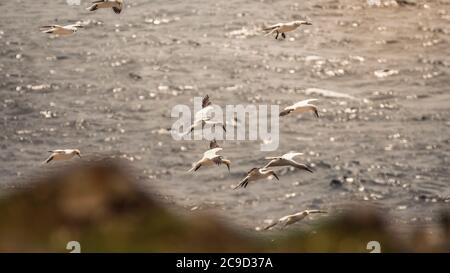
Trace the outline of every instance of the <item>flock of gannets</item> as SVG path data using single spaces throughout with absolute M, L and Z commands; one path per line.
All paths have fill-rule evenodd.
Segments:
M 49 34 L 54 34 L 60 36 L 65 36 L 70 35 L 78 31 L 78 29 L 85 27 L 81 23 L 72 24 L 63 26 L 59 25 L 53 25 L 43 26 L 40 28 L 41 32 Z M 81 157 L 80 150 L 76 149 L 63 149 L 59 150 L 55 150 L 49 151 L 51 154 L 45 161 L 44 163 L 49 163 L 53 161 L 62 161 L 69 160 L 76 156 Z M 86 10 L 93 11 L 103 8 L 112 8 L 114 12 L 118 14 L 122 11 L 124 3 L 123 0 L 99 0 L 92 2 L 92 5 Z
M 78 31 L 78 29 L 84 26 L 79 23 L 73 24 L 64 26 L 56 25 L 43 26 L 40 28 L 41 32 L 61 36 L 65 36 L 73 34 Z M 98 9 L 107 8 L 111 8 L 116 14 L 120 14 L 123 8 L 124 4 L 123 0 L 99 0 L 97 1 L 93 1 L 91 6 L 86 10 L 93 11 Z
M 293 167 L 308 172 L 313 173 L 312 169 L 306 165 L 295 161 L 294 158 L 304 154 L 296 152 L 290 152 L 280 156 L 268 157 L 264 158 L 270 162 L 262 167 L 256 167 L 247 172 L 245 176 L 233 189 L 246 188 L 251 183 L 268 178 L 273 177 L 277 180 L 281 180 L 272 168 L 279 167 Z M 194 172 L 203 167 L 225 164 L 230 172 L 231 161 L 218 154 L 223 149 L 218 145 L 216 139 L 210 142 L 209 150 L 205 151 L 201 159 L 193 164 L 192 168 L 187 172 Z M 201 126 L 202 130 L 207 123 L 211 120 L 211 111 L 213 107 L 208 94 L 202 99 L 202 109 L 195 114 L 195 121 L 189 128 L 187 134 Z M 313 112 L 317 118 L 319 115 L 317 106 L 310 103 L 318 99 L 308 99 L 296 103 L 283 109 L 279 114 L 280 117 L 285 116 L 291 113 L 298 113 Z M 306 210 L 290 215 L 284 216 L 264 229 L 267 230 L 276 225 L 281 224 L 283 228 L 297 222 L 314 213 L 326 213 L 325 211 L 319 210 Z M 223 126 L 223 130 L 226 131 L 225 124 L 217 122 Z M 234 120 L 237 122 L 236 117 Z
M 281 156 L 265 158 L 270 161 L 264 166 L 259 168 L 252 168 L 234 189 L 242 188 L 246 188 L 249 183 L 271 177 L 281 180 L 272 168 L 290 166 L 304 171 L 313 172 L 309 167 L 294 160 L 294 157 L 301 155 L 303 153 L 290 152 Z M 230 172 L 231 161 L 219 154 L 223 149 L 218 145 L 216 139 L 210 142 L 209 149 L 205 152 L 200 160 L 194 163 L 192 167 L 188 172 L 195 172 L 203 167 L 225 164 Z M 226 132 L 226 124 L 212 119 L 211 114 L 213 107 L 208 94 L 203 98 L 202 105 L 202 109 L 195 114 L 195 121 L 183 135 L 191 134 L 195 129 L 203 129 L 207 124 L 213 127 L 220 126 Z M 307 21 L 294 21 L 286 23 L 280 23 L 263 28 L 267 35 L 276 34 L 275 39 L 280 35 L 285 39 L 287 33 L 295 30 L 302 25 L 313 25 Z M 310 99 L 295 103 L 294 105 L 286 107 L 278 116 L 285 116 L 291 113 L 297 113 L 312 112 L 319 118 L 317 106 L 309 103 L 318 100 Z M 41 26 L 41 32 L 61 36 L 71 35 L 84 26 L 80 23 L 62 26 L 58 25 Z M 306 210 L 295 214 L 285 216 L 265 228 L 265 231 L 278 224 L 283 225 L 283 228 L 301 220 L 310 214 L 315 213 L 326 213 L 325 211 L 317 210 Z M 91 6 L 86 9 L 90 11 L 101 9 L 111 8 L 116 14 L 120 14 L 124 6 L 123 0 L 100 0 L 93 1 Z M 51 154 L 44 163 L 49 163 L 53 161 L 60 161 L 69 160 L 76 156 L 81 157 L 81 152 L 77 149 L 66 149 L 49 151 Z M 232 125 L 236 126 L 238 122 L 236 116 L 232 121 Z
M 304 171 L 313 172 L 311 168 L 294 160 L 295 157 L 302 155 L 302 153 L 290 152 L 281 156 L 265 158 L 270 161 L 264 166 L 259 168 L 256 167 L 251 169 L 244 178 L 234 189 L 242 188 L 246 188 L 250 182 L 252 182 L 270 177 L 275 177 L 278 181 L 279 178 L 273 169 L 269 169 L 275 167 L 282 167 L 291 166 Z M 218 152 L 224 150 L 218 146 L 216 139 L 210 143 L 210 149 L 204 153 L 202 159 L 195 163 L 191 169 L 187 172 L 197 171 L 202 166 L 206 166 L 219 165 L 223 163 L 227 165 L 228 169 L 230 170 L 231 161 L 224 159 L 223 156 L 217 154 Z M 200 127 L 203 129 L 205 125 L 209 123 L 213 126 L 220 124 L 225 132 L 226 130 L 226 125 L 220 122 L 211 120 L 210 112 L 213 107 L 208 94 L 202 99 L 202 109 L 195 114 L 196 121 L 191 125 L 185 135 Z M 300 113 L 311 111 L 318 117 L 318 111 L 317 106 L 311 104 L 308 102 L 317 101 L 316 99 L 308 99 L 297 103 L 284 109 L 280 114 L 280 116 L 284 116 L 291 112 Z

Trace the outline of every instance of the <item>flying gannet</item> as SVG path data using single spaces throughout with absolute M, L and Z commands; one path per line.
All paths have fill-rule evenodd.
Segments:
M 103 8 L 112 8 L 113 10 L 116 14 L 120 14 L 123 8 L 124 2 L 123 4 L 123 0 L 100 0 L 96 1 L 93 1 L 92 4 L 87 10 L 92 11 Z
M 53 25 L 43 26 L 40 28 L 41 32 L 45 33 L 58 35 L 60 36 L 64 36 L 73 34 L 78 31 L 79 28 L 83 28 L 84 26 L 79 23 L 75 23 L 77 24 L 65 25 L 66 26 L 57 25 Z
M 211 115 L 212 110 L 214 109 L 209 97 L 209 95 L 206 95 L 202 100 L 202 109 L 196 113 L 194 119 L 197 120 L 208 119 L 212 118 Z
M 319 117 L 318 109 L 316 105 L 310 104 L 310 102 L 317 101 L 317 99 L 308 99 L 296 103 L 293 105 L 287 107 L 282 111 L 280 112 L 280 116 L 284 116 L 289 114 L 292 113 L 302 113 L 312 111 L 317 116 L 315 117 Z
M 77 156 L 81 158 L 81 154 L 79 150 L 77 149 L 66 149 L 64 150 L 55 150 L 49 151 L 51 154 L 45 162 L 46 163 L 48 163 L 52 161 L 58 161 L 69 160 L 73 158 L 75 156 Z
M 267 230 L 273 227 L 278 224 L 282 225 L 282 229 L 289 225 L 293 224 L 303 219 L 309 215 L 315 213 L 327 213 L 326 211 L 320 210 L 305 210 L 294 214 L 285 216 L 279 219 L 273 223 L 265 227 L 264 230 Z
M 207 125 L 209 125 L 213 127 L 220 126 L 226 133 L 226 122 L 222 122 L 218 120 L 214 120 L 212 115 L 211 114 L 212 110 L 214 109 L 212 104 L 208 95 L 207 95 L 203 98 L 202 103 L 202 109 L 195 114 L 194 116 L 194 120 L 193 124 L 189 127 L 187 131 L 181 134 L 181 138 L 191 133 L 195 130 L 200 128 L 203 129 Z
M 263 30 L 267 33 L 266 36 L 276 33 L 276 35 L 275 39 L 278 39 L 279 33 L 285 40 L 286 36 L 285 32 L 290 32 L 295 30 L 302 25 L 311 25 L 313 24 L 307 21 L 291 21 L 293 22 L 284 23 L 280 23 L 276 24 L 263 28 Z
M 292 166 L 299 169 L 307 171 L 312 173 L 313 172 L 309 167 L 304 164 L 299 163 L 294 160 L 294 157 L 304 154 L 300 153 L 291 152 L 278 157 L 266 157 L 266 159 L 271 161 L 263 168 L 275 167 Z
M 184 136 L 185 136 L 193 132 L 194 130 L 199 129 L 205 129 L 203 128 L 207 125 L 209 125 L 213 127 L 220 126 L 226 133 L 226 124 L 222 122 L 218 121 L 215 121 L 210 118 L 206 118 L 208 119 L 201 119 L 194 121 L 194 123 L 190 126 L 186 132 L 181 135 Z
M 188 172 L 197 171 L 200 167 L 204 166 L 204 167 L 216 165 L 221 165 L 222 163 L 226 165 L 229 171 L 230 171 L 230 169 L 231 161 L 226 159 L 222 156 L 217 154 L 219 151 L 223 150 L 223 149 L 219 147 L 219 146 L 215 140 L 214 140 L 210 142 L 210 149 L 206 151 L 201 159 L 194 164 L 192 168 L 188 170 Z
M 248 172 L 246 176 L 234 189 L 242 188 L 246 188 L 249 183 L 258 180 L 266 178 L 272 176 L 279 180 L 279 179 L 275 172 L 272 170 L 264 168 L 253 168 Z

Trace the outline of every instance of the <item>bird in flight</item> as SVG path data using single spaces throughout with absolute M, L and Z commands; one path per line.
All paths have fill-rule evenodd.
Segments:
M 293 22 L 275 24 L 264 28 L 262 29 L 266 32 L 266 36 L 276 33 L 276 35 L 275 40 L 276 38 L 277 40 L 280 33 L 284 40 L 286 37 L 286 32 L 290 32 L 295 30 L 302 25 L 311 25 L 313 24 L 307 21 L 291 21 Z
M 85 27 L 79 23 L 75 23 L 77 24 L 72 24 L 63 26 L 59 25 L 49 25 L 40 27 L 41 32 L 49 34 L 54 34 L 60 36 L 65 36 L 73 34 L 78 31 L 78 29 Z
M 226 132 L 226 122 L 221 122 L 223 121 L 213 119 L 213 117 L 211 113 L 214 109 L 213 105 L 212 104 L 208 95 L 206 95 L 202 100 L 202 109 L 195 114 L 193 124 L 189 127 L 187 131 L 180 135 L 183 137 L 191 133 L 195 130 L 200 128 L 203 129 L 207 125 L 214 127 L 219 126 Z
M 214 108 L 210 100 L 210 99 L 209 95 L 206 95 L 202 100 L 202 109 L 195 114 L 195 120 L 209 119 L 212 118 L 211 113 L 212 112 Z
M 97 1 L 93 1 L 92 4 L 87 10 L 92 11 L 103 8 L 112 8 L 113 10 L 116 14 L 120 14 L 122 10 L 124 5 L 123 0 L 99 0 Z
M 267 230 L 279 224 L 280 225 L 284 228 L 289 225 L 293 224 L 303 219 L 309 215 L 311 214 L 326 213 L 328 212 L 321 210 L 305 210 L 300 212 L 282 217 L 276 221 L 265 227 L 264 230 Z
M 279 178 L 276 173 L 272 170 L 264 168 L 253 168 L 248 172 L 246 176 L 234 189 L 242 188 L 246 188 L 248 186 L 249 182 L 252 182 L 272 176 L 279 180 Z
M 226 159 L 221 155 L 217 153 L 223 150 L 217 143 L 216 140 L 214 140 L 210 142 L 210 149 L 206 151 L 201 159 L 195 163 L 194 163 L 192 168 L 188 170 L 188 172 L 197 171 L 200 167 L 204 166 L 205 167 L 209 166 L 225 164 L 230 172 L 230 169 L 231 161 Z
M 81 154 L 79 150 L 77 149 L 66 149 L 62 150 L 55 150 L 49 151 L 51 154 L 44 163 L 48 163 L 52 161 L 60 161 L 69 160 L 73 158 L 75 156 L 77 156 L 81 158 Z
M 318 100 L 316 99 L 306 99 L 308 100 L 303 100 L 285 108 L 284 110 L 280 112 L 279 116 L 285 116 L 292 113 L 296 113 L 313 112 L 317 118 L 318 117 L 319 117 L 318 109 L 316 105 L 310 103 Z
M 198 129 L 205 129 L 203 128 L 207 125 L 209 125 L 215 128 L 217 126 L 221 127 L 224 131 L 225 133 L 226 131 L 226 124 L 222 122 L 213 120 L 210 118 L 206 118 L 208 119 L 201 119 L 194 121 L 194 123 L 190 126 L 189 127 L 187 131 L 180 135 L 183 137 L 190 134 L 191 133 L 195 130 Z
M 267 160 L 270 160 L 268 164 L 264 166 L 264 168 L 275 167 L 292 166 L 299 169 L 307 171 L 313 173 L 313 172 L 314 171 L 304 164 L 299 163 L 293 159 L 295 157 L 300 155 L 304 155 L 301 153 L 292 152 L 276 157 L 266 157 Z

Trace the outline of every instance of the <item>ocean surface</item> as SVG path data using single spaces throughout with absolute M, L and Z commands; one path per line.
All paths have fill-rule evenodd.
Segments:
M 129 160 L 142 178 L 143 187 L 189 210 L 208 210 L 248 229 L 265 226 L 268 220 L 305 209 L 323 209 L 330 212 L 299 223 L 298 227 L 310 225 L 314 219 L 325 218 L 353 206 L 372 206 L 387 214 L 392 224 L 402 226 L 430 226 L 437 221 L 438 211 L 450 207 L 450 1 L 416 1 L 416 5 L 397 6 L 393 1 L 381 1 L 383 6 L 370 6 L 366 1 L 346 0 L 288 1 L 180 0 L 128 1 L 123 13 L 117 16 L 110 10 L 86 11 L 87 1 L 81 1 L 81 6 L 69 6 L 65 0 L 0 1 L 0 161 L 0 192 L 26 186 L 27 179 L 56 167 L 42 164 L 51 149 L 79 148 L 84 156 L 114 153 Z M 261 141 L 220 141 L 224 156 L 232 161 L 231 173 L 225 166 L 202 168 L 197 173 L 186 173 L 208 147 L 208 141 L 175 141 L 170 134 L 172 107 L 181 104 L 193 108 L 193 99 L 208 94 L 216 105 L 257 104 L 287 106 L 302 99 L 317 98 L 320 119 L 308 113 L 283 117 L 280 121 L 280 145 L 276 152 L 260 152 Z M 309 165 L 316 171 L 312 174 L 287 168 L 278 170 L 279 184 L 273 180 L 261 181 L 241 190 L 232 189 L 251 168 L 265 165 L 264 157 L 280 155 L 290 151 L 304 152 L 297 160 Z M 262 25 L 304 19 L 314 23 L 287 34 L 287 40 L 277 40 L 259 32 Z M 87 26 L 70 37 L 56 38 L 39 32 L 40 25 L 73 23 L 80 20 Z

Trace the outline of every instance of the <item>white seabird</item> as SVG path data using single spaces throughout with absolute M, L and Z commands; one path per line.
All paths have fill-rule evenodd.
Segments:
M 209 125 L 213 127 L 220 126 L 226 133 L 226 122 L 222 122 L 218 120 L 214 120 L 210 112 L 214 109 L 208 95 L 207 95 L 203 98 L 202 103 L 202 109 L 195 114 L 194 116 L 194 120 L 193 124 L 189 127 L 187 131 L 181 134 L 181 138 L 191 133 L 195 130 L 200 128 L 203 129 L 207 125 Z
M 302 25 L 311 25 L 313 24 L 307 21 L 291 21 L 293 22 L 284 23 L 280 23 L 276 24 L 263 28 L 264 31 L 267 32 L 266 36 L 276 33 L 276 35 L 275 39 L 278 39 L 279 33 L 285 40 L 286 36 L 285 32 L 290 32 L 295 30 Z
M 194 119 L 197 120 L 208 119 L 212 118 L 211 115 L 211 111 L 214 109 L 209 97 L 209 95 L 206 95 L 202 100 L 202 109 L 195 114 Z
M 293 105 L 287 107 L 282 111 L 280 112 L 280 116 L 284 116 L 289 114 L 292 113 L 301 113 L 313 111 L 317 118 L 318 117 L 319 117 L 318 109 L 316 105 L 311 104 L 310 102 L 317 101 L 317 99 L 308 99 L 306 100 L 300 101 L 296 103 Z
M 99 0 L 97 1 L 93 1 L 92 4 L 87 10 L 92 11 L 103 8 L 112 8 L 113 10 L 116 14 L 120 14 L 122 10 L 124 5 L 123 0 Z
M 320 210 L 305 210 L 294 214 L 285 216 L 279 219 L 273 223 L 265 227 L 264 230 L 267 230 L 273 227 L 278 224 L 282 225 L 282 229 L 289 225 L 293 224 L 303 219 L 309 215 L 315 213 L 327 213 L 326 211 Z
M 272 176 L 279 180 L 279 178 L 274 171 L 269 169 L 263 168 L 253 168 L 248 172 L 246 176 L 234 189 L 240 188 L 246 188 L 250 181 L 251 182 L 252 182 Z
M 201 119 L 194 121 L 194 123 L 190 126 L 186 132 L 181 135 L 184 136 L 185 136 L 193 132 L 194 130 L 199 129 L 205 129 L 203 128 L 207 125 L 209 125 L 213 127 L 220 126 L 226 133 L 226 124 L 222 122 L 218 121 L 215 121 L 210 118 L 206 118 L 208 119 Z
M 200 167 L 204 166 L 204 167 L 216 165 L 221 165 L 222 163 L 226 165 L 229 171 L 230 171 L 230 169 L 231 161 L 226 159 L 222 156 L 217 153 L 223 150 L 223 149 L 219 147 L 219 146 L 215 140 L 210 142 L 210 149 L 205 152 L 202 158 L 194 164 L 192 168 L 188 170 L 188 172 L 197 171 Z
M 304 154 L 300 153 L 291 152 L 278 157 L 266 157 L 266 159 L 271 161 L 266 165 L 265 164 L 264 168 L 275 167 L 292 166 L 299 169 L 307 171 L 313 173 L 313 172 L 309 167 L 304 164 L 299 163 L 294 160 L 294 157 Z
M 81 154 L 79 150 L 77 149 L 65 149 L 63 150 L 55 150 L 49 151 L 51 154 L 45 162 L 46 163 L 48 163 L 52 161 L 60 161 L 69 160 L 73 158 L 75 156 L 77 156 L 81 158 Z
M 73 34 L 78 31 L 79 28 L 83 28 L 84 26 L 79 23 L 75 23 L 77 24 L 72 24 L 63 26 L 59 25 L 53 25 L 43 26 L 40 28 L 41 32 L 45 33 L 58 35 L 60 36 L 64 36 Z

